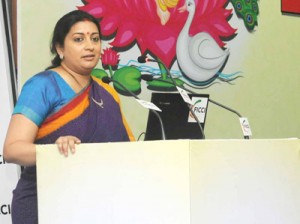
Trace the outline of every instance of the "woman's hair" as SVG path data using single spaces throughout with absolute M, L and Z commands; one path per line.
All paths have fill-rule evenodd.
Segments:
M 97 27 L 100 35 L 100 26 L 96 18 L 86 12 L 78 10 L 74 10 L 66 14 L 61 18 L 57 22 L 53 32 L 53 35 L 50 47 L 51 53 L 55 55 L 55 56 L 51 62 L 52 63 L 46 70 L 59 66 L 61 64 L 61 60 L 56 49 L 57 44 L 58 45 L 62 47 L 64 46 L 64 41 L 66 36 L 69 32 L 72 26 L 76 23 L 82 21 L 88 21 L 93 22 Z

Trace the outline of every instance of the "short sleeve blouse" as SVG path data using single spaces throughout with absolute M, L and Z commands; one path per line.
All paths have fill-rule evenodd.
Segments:
M 51 70 L 47 70 L 39 73 L 29 79 L 23 86 L 19 97 L 13 112 L 13 114 L 22 114 L 32 121 L 39 127 L 45 119 L 50 115 L 54 113 L 73 98 L 76 94 L 72 89 L 57 72 Z

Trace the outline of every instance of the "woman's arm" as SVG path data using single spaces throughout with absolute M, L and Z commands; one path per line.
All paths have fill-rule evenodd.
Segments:
M 23 115 L 19 114 L 16 114 L 12 116 L 8 129 L 5 141 L 4 142 L 4 146 L 3 151 L 5 161 L 11 163 L 15 163 L 24 166 L 28 166 L 35 165 L 36 161 L 36 148 L 34 142 L 36 135 L 38 131 L 38 126 L 33 122 Z
M 6 162 L 18 164 L 24 166 L 31 166 L 36 164 L 36 148 L 34 143 L 38 130 L 38 126 L 33 122 L 22 114 L 16 114 L 12 116 L 8 129 L 6 138 L 4 143 L 4 147 L 3 151 Z M 75 145 L 80 143 L 80 139 L 74 136 L 62 136 L 57 139 L 55 143 L 57 144 L 59 152 L 67 157 L 69 152 L 75 153 Z

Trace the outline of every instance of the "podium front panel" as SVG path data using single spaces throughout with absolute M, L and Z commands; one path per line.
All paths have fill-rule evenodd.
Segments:
M 38 192 L 39 224 L 55 224 L 70 223 L 75 224 L 90 223 L 113 224 L 154 224 L 177 224 L 190 223 L 190 204 L 189 167 L 189 141 L 154 141 L 152 142 L 110 143 L 102 144 L 81 144 L 77 146 L 77 152 L 67 158 L 59 154 L 56 145 L 39 145 L 37 151 Z
M 268 223 L 277 224 L 300 224 L 300 141 L 296 139 L 281 139 L 265 140 L 183 140 L 93 144 L 82 144 L 77 147 L 77 152 L 67 158 L 59 154 L 55 145 L 38 146 L 37 152 L 39 224 L 77 223 L 132 224 L 190 224 L 264 224 Z
M 296 139 L 274 139 L 272 140 L 233 140 L 195 141 L 191 142 L 191 219 L 191 223 L 212 224 L 291 224 L 300 224 L 300 141 Z

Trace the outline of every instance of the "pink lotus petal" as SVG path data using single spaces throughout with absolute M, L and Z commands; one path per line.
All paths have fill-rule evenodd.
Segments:
M 113 39 L 114 40 L 110 43 L 113 47 L 126 49 L 133 46 L 136 42 L 142 54 L 148 52 L 154 56 L 160 58 L 167 66 L 171 66 L 176 56 L 176 41 L 189 13 L 180 13 L 177 9 L 185 4 L 185 0 L 179 0 L 178 5 L 174 8 L 168 9 L 170 13 L 170 20 L 163 26 L 156 12 L 156 5 L 154 0 L 86 0 L 83 7 L 77 7 L 81 10 L 89 12 L 96 17 L 100 19 L 100 25 L 103 36 Z M 232 14 L 232 10 L 224 8 L 229 0 L 195 0 L 196 6 L 196 13 L 189 31 L 190 35 L 195 35 L 200 32 L 204 31 L 209 33 L 221 47 L 226 46 L 222 38 L 228 39 L 234 35 L 237 30 L 230 26 L 228 20 Z

